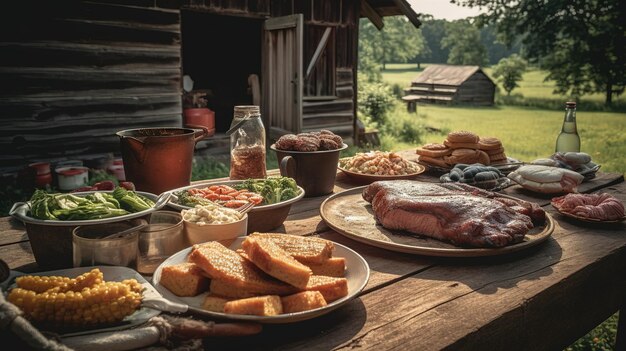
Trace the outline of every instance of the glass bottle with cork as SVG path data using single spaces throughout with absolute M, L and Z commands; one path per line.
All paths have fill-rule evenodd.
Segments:
M 266 135 L 264 126 L 261 117 L 259 106 L 251 105 L 234 106 L 234 114 L 230 129 L 226 133 L 230 135 L 231 154 L 230 171 L 230 179 L 235 180 L 239 180 L 251 178 L 257 179 L 266 177 Z
M 562 130 L 557 138 L 555 152 L 580 152 L 580 138 L 577 131 L 576 118 L 576 102 L 567 102 L 566 104 L 565 115 L 563 123 Z

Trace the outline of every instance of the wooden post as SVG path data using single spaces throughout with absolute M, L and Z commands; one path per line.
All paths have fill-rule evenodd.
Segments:
M 410 113 L 416 113 L 417 109 L 417 101 L 419 100 L 419 96 L 415 95 L 409 95 L 402 97 L 402 100 L 407 103 L 407 111 Z
M 414 101 L 408 101 L 407 104 L 407 111 L 410 113 L 416 113 L 416 102 Z

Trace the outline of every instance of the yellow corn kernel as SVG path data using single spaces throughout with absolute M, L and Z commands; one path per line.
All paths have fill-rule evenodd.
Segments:
M 52 288 L 59 287 L 71 281 L 70 277 L 48 276 L 34 276 L 29 275 L 25 276 L 22 276 L 15 279 L 17 287 L 33 291 L 39 293 L 43 292 Z
M 19 288 L 33 291 L 37 293 L 41 293 L 54 288 L 57 292 L 80 291 L 84 288 L 93 286 L 102 283 L 104 279 L 103 274 L 100 270 L 96 268 L 73 279 L 68 277 L 50 276 L 35 276 L 29 275 L 16 278 L 16 283 Z

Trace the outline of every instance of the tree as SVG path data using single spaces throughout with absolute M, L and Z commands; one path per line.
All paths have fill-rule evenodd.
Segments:
M 424 15 L 424 20 L 420 28 L 423 37 L 425 41 L 425 45 L 431 53 L 426 59 L 433 63 L 446 63 L 449 55 L 449 50 L 441 47 L 441 42 L 446 34 L 446 28 L 449 22 L 445 20 L 436 20 L 430 15 Z
M 488 12 L 478 17 L 481 24 L 495 24 L 500 32 L 511 42 L 514 35 L 524 35 L 523 42 L 526 57 L 549 71 L 548 79 L 555 81 L 557 88 L 555 92 L 575 96 L 597 92 L 605 94 L 605 105 L 611 105 L 613 96 L 619 96 L 626 89 L 626 20 L 626 7 L 621 0 L 547 0 L 539 2 L 535 0 L 451 0 L 465 6 L 485 8 Z
M 480 39 L 480 33 L 478 29 L 466 20 L 459 20 L 450 23 L 447 27 L 446 35 L 441 42 L 441 46 L 450 50 L 447 63 L 461 65 L 485 65 L 487 62 L 487 54 L 486 49 Z
M 502 83 L 504 89 L 507 93 L 508 96 L 510 96 L 511 91 L 520 85 L 516 83 L 522 79 L 522 75 L 526 69 L 527 64 L 526 61 L 516 54 L 514 54 L 509 57 L 501 59 L 496 66 L 493 67 L 493 76 Z
M 382 48 L 380 41 L 380 37 L 378 29 L 367 19 L 361 19 L 359 25 L 358 56 L 358 69 L 359 73 L 365 76 L 368 81 L 373 82 L 378 82 L 382 80 L 381 66 Z
M 520 38 L 516 39 L 511 45 L 505 45 L 499 37 L 495 26 L 486 26 L 480 27 L 480 35 L 481 41 L 485 46 L 487 51 L 488 63 L 491 64 L 497 64 L 502 59 L 515 54 L 519 54 L 521 51 Z
M 413 59 L 418 53 L 424 49 L 424 40 L 420 31 L 403 16 L 393 16 L 385 18 L 385 25 L 381 31 L 383 52 L 383 69 L 385 69 L 385 64 L 390 62 L 405 63 Z
M 424 41 L 421 33 L 403 16 L 385 17 L 385 24 L 381 32 L 367 19 L 360 20 L 359 35 L 359 60 L 360 67 L 367 62 L 361 62 L 361 58 L 368 59 L 373 57 L 374 61 L 380 63 L 384 70 L 386 63 L 395 62 L 403 63 L 413 59 L 424 47 Z

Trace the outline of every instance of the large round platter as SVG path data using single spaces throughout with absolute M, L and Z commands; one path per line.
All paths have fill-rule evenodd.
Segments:
M 339 160 L 338 169 L 342 171 L 348 178 L 356 182 L 363 184 L 368 184 L 374 182 L 374 181 L 387 180 L 414 179 L 418 175 L 424 172 L 426 168 L 422 165 L 411 161 L 407 161 L 414 163 L 417 168 L 417 171 L 412 173 L 400 175 L 377 175 L 367 174 L 351 171 L 346 169 L 341 166 L 343 161 L 348 158 L 344 158 Z
M 365 186 L 355 188 L 333 195 L 324 201 L 320 208 L 320 215 L 329 226 L 337 232 L 354 240 L 393 251 L 430 256 L 451 257 L 472 257 L 501 255 L 525 249 L 536 245 L 548 239 L 554 230 L 554 223 L 550 215 L 546 213 L 546 223 L 542 226 L 533 228 L 526 236 L 523 242 L 500 248 L 462 248 L 438 240 L 412 234 L 407 232 L 393 231 L 387 229 L 376 223 L 370 204 L 361 197 Z
M 30 202 L 19 202 L 14 204 L 9 213 L 12 216 L 19 220 L 27 223 L 52 226 L 73 226 L 99 224 L 118 222 L 131 219 L 142 217 L 151 213 L 161 208 L 166 205 L 169 198 L 169 194 L 163 194 L 157 197 L 155 194 L 145 192 L 137 191 L 135 192 L 155 202 L 154 207 L 143 211 L 108 218 L 85 220 L 43 220 L 34 218 L 28 215 L 30 208 Z M 83 197 L 94 193 L 94 191 L 72 193 L 72 195 Z M 97 191 L 103 193 L 112 193 L 112 191 Z
M 259 316 L 228 314 L 202 310 L 200 313 L 209 318 L 223 319 L 263 323 L 268 324 L 278 324 L 291 323 L 311 319 L 328 313 L 342 306 L 356 297 L 363 290 L 369 279 L 370 270 L 368 265 L 364 258 L 354 251 L 338 243 L 334 243 L 334 248 L 333 257 L 344 257 L 346 264 L 346 272 L 345 277 L 348 283 L 348 295 L 330 303 L 324 307 L 302 312 L 277 315 L 278 316 Z M 200 309 L 207 292 L 194 297 L 179 297 L 173 294 L 166 288 L 159 283 L 163 267 L 170 265 L 186 262 L 189 254 L 193 248 L 187 248 L 182 250 L 165 260 L 156 270 L 153 276 L 152 281 L 155 288 L 167 299 Z M 239 249 L 245 237 L 240 237 L 229 246 L 234 250 Z
M 103 274 L 105 281 L 116 281 L 120 282 L 126 279 L 135 279 L 142 285 L 144 289 L 142 293 L 144 299 L 156 298 L 160 298 L 160 294 L 157 291 L 146 279 L 133 269 L 119 266 L 94 266 L 90 267 L 81 267 L 50 271 L 35 273 L 29 273 L 29 275 L 42 276 L 64 276 L 74 278 L 93 269 L 98 268 Z M 66 337 L 104 332 L 107 331 L 113 331 L 129 329 L 143 324 L 151 318 L 160 314 L 160 311 L 151 308 L 141 307 L 131 315 L 126 317 L 123 321 L 115 325 L 106 327 L 85 329 L 78 331 L 64 331 L 59 333 L 62 337 Z M 24 274 L 18 273 L 12 276 L 14 278 Z M 9 289 L 15 287 L 14 283 Z
M 561 215 L 568 218 L 587 223 L 596 224 L 611 224 L 618 223 L 622 222 L 626 220 L 626 216 L 619 218 L 621 219 L 611 220 L 601 220 L 597 219 L 578 216 L 574 214 L 563 211 L 559 208 L 556 205 L 555 207 L 552 203 L 552 207 Z
M 199 189 L 207 187 L 213 185 L 227 185 L 231 186 L 244 182 L 241 180 L 226 180 L 219 181 L 211 180 L 213 181 L 208 181 L 196 183 L 195 184 L 179 188 L 168 191 L 168 193 L 174 194 L 177 192 L 190 189 Z M 266 205 L 254 206 L 249 212 L 258 212 L 270 210 L 290 205 L 304 197 L 305 193 L 302 187 L 298 186 L 299 192 L 298 196 L 284 201 L 273 204 Z M 177 210 L 182 210 L 191 208 L 188 206 L 182 205 L 176 202 L 175 196 L 172 197 L 167 205 Z

